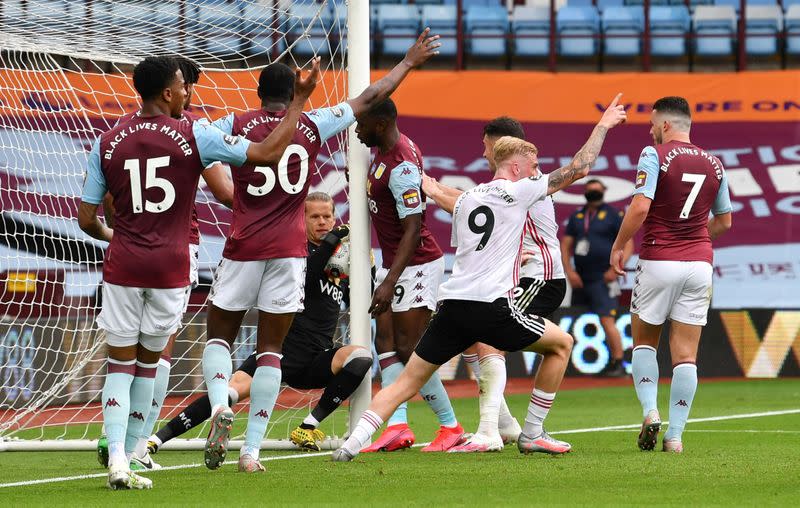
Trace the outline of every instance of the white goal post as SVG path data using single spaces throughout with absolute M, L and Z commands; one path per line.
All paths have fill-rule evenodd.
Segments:
M 193 113 L 213 119 L 259 106 L 255 91 L 259 71 L 273 60 L 304 67 L 317 54 L 323 59 L 323 77 L 312 99 L 312 107 L 330 106 L 359 94 L 370 82 L 369 0 L 279 1 L 275 0 L 3 0 L 0 9 L 0 450 L 93 450 L 103 418 L 99 402 L 105 371 L 104 337 L 94 321 L 99 309 L 103 245 L 81 233 L 75 220 L 89 147 L 95 138 L 125 113 L 137 109 L 137 96 L 130 81 L 132 66 L 148 55 L 180 55 L 197 62 L 203 72 L 193 99 Z M 351 225 L 350 311 L 343 313 L 336 339 L 371 348 L 372 332 L 367 310 L 370 299 L 370 230 L 365 195 L 369 152 L 350 131 L 328 140 L 319 156 L 311 188 L 332 194 L 340 217 Z M 221 253 L 231 215 L 201 182 L 197 202 L 202 236 L 200 250 L 200 288 L 195 291 L 174 351 L 168 395 L 160 419 L 172 418 L 178 409 L 205 391 L 201 363 L 205 334 L 205 297 Z M 286 438 L 319 396 L 319 391 L 301 391 L 283 387 L 269 429 L 264 449 L 295 449 Z M 255 345 L 255 320 L 248 315 L 233 353 L 235 365 L 246 357 Z M 326 424 L 330 437 L 322 447 L 333 449 L 348 432 L 348 415 L 338 410 Z M 360 387 L 350 402 L 350 418 L 358 418 L 371 400 L 369 379 Z M 165 449 L 200 449 L 207 426 L 193 428 L 189 439 L 175 439 Z M 235 411 L 246 414 L 247 404 L 239 404 Z M 349 167 L 349 185 L 344 170 Z

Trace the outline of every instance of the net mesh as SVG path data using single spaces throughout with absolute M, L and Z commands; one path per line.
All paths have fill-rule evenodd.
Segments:
M 213 120 L 229 112 L 240 112 L 259 106 L 255 91 L 259 70 L 274 60 L 303 67 L 315 56 L 322 56 L 323 78 L 312 98 L 312 108 L 336 104 L 346 98 L 345 46 L 346 5 L 333 3 L 284 3 L 276 1 L 186 1 L 14 0 L 0 3 L 0 217 L 0 438 L 59 439 L 96 438 L 102 417 L 99 401 L 106 357 L 102 333 L 96 326 L 104 245 L 81 233 L 75 217 L 91 142 L 122 115 L 139 107 L 130 79 L 131 66 L 148 55 L 181 55 L 195 60 L 204 71 L 194 93 L 192 112 Z M 174 349 L 168 396 L 161 414 L 163 419 L 204 390 L 201 362 L 205 333 L 204 307 L 214 268 L 220 259 L 231 212 L 217 202 L 202 182 L 196 197 L 202 237 L 200 249 L 200 286 L 195 291 Z M 320 153 L 311 188 L 334 195 L 340 217 L 347 214 L 343 135 L 330 139 Z M 301 392 L 284 387 L 268 435 L 287 436 L 319 394 L 315 392 Z M 254 316 L 247 315 L 234 352 L 234 366 L 247 357 L 254 347 Z M 344 433 L 346 417 L 334 417 L 334 433 Z M 340 327 L 339 340 L 347 340 L 346 314 Z M 203 426 L 194 435 L 206 432 Z

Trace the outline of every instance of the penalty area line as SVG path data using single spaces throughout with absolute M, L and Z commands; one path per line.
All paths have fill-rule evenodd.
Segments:
M 783 410 L 710 417 L 688 419 L 689 423 L 709 422 L 796 414 L 800 414 L 800 409 Z M 108 473 L 96 473 L 91 474 L 23 481 L 0 484 L 0 488 L 17 487 L 83 480 L 106 477 Z M 628 425 L 620 425 L 578 429 L 550 432 L 554 435 L 561 434 L 572 434 L 633 429 L 639 428 L 642 424 L 632 424 Z M 260 459 L 261 462 L 328 456 L 333 452 L 326 450 L 325 452 L 303 453 L 293 455 L 273 456 Z M 157 473 L 161 471 L 168 471 L 204 467 L 202 463 L 165 466 L 156 471 L 151 471 L 147 473 Z M 224 465 L 238 464 L 238 461 L 226 461 Z M 413 447 L 424 446 L 429 443 L 415 444 Z

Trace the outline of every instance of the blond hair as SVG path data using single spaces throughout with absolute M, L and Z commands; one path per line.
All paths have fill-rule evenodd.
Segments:
M 324 192 L 310 192 L 307 196 L 305 202 L 325 202 L 330 203 L 333 212 L 335 215 L 335 204 L 331 196 Z
M 496 141 L 493 148 L 493 157 L 496 167 L 515 156 L 523 156 L 528 157 L 537 155 L 538 151 L 537 147 L 531 143 L 521 139 L 509 136 L 503 136 Z

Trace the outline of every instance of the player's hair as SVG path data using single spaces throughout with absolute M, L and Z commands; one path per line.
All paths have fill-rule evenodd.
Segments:
M 513 118 L 506 116 L 501 116 L 492 120 L 484 126 L 483 131 L 484 136 L 492 138 L 498 138 L 504 136 L 509 136 L 521 139 L 525 139 L 525 133 L 523 127 L 520 122 Z
M 591 184 L 598 184 L 605 190 L 607 189 L 606 185 L 600 180 L 596 178 L 592 178 L 592 179 L 587 180 L 584 185 L 587 186 Z
M 305 201 L 307 202 L 311 201 L 318 202 L 325 202 L 330 203 L 332 210 L 335 215 L 335 203 L 330 195 L 324 192 L 310 192 L 307 196 Z
M 509 136 L 503 136 L 497 140 L 493 148 L 493 159 L 498 167 L 504 162 L 515 156 L 521 155 L 524 156 L 532 156 L 537 155 L 538 149 L 534 144 L 527 141 Z
M 653 106 L 653 110 L 660 114 L 664 114 L 672 116 L 677 127 L 687 131 L 691 125 L 691 110 L 688 102 L 685 98 L 677 96 L 668 96 L 658 99 Z
M 390 120 L 395 120 L 397 117 L 397 109 L 395 104 L 391 98 L 388 98 L 383 101 L 373 106 L 367 111 L 367 115 L 371 117 L 382 118 Z
M 294 71 L 288 66 L 282 63 L 277 62 L 266 66 L 260 73 L 257 91 L 259 98 L 263 100 L 268 99 L 272 99 L 280 101 L 292 101 L 294 94 L 294 87 L 296 76 Z
M 153 99 L 159 96 L 163 90 L 169 87 L 175 79 L 175 74 L 180 68 L 177 59 L 166 56 L 158 56 L 156 57 L 147 57 L 136 65 L 133 72 L 133 81 L 134 87 L 143 100 L 148 100 Z
M 185 83 L 195 85 L 199 80 L 200 74 L 202 72 L 197 64 L 193 61 L 185 57 L 177 57 L 178 63 L 184 79 Z

